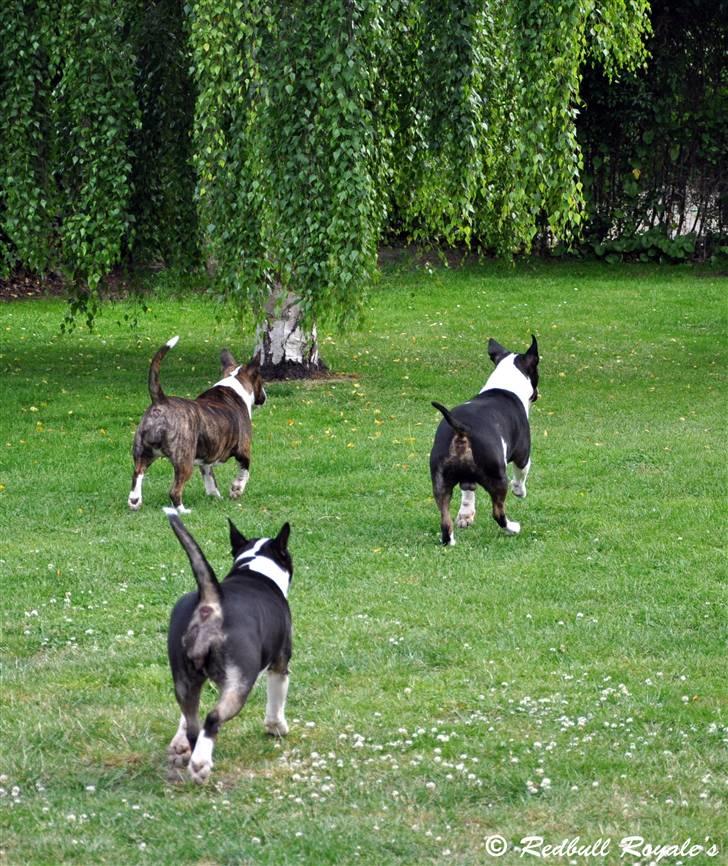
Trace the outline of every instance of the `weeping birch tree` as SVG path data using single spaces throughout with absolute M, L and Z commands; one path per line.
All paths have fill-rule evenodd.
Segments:
M 412 239 L 484 249 L 506 256 L 528 250 L 538 229 L 566 241 L 578 232 L 582 216 L 581 158 L 575 130 L 583 65 L 596 60 L 611 77 L 644 61 L 643 40 L 649 28 L 648 0 L 464 0 L 192 0 L 38 0 L 33 4 L 10 0 L 0 20 L 0 269 L 21 265 L 41 271 L 62 265 L 81 288 L 73 303 L 93 316 L 99 281 L 114 265 L 139 252 L 169 260 L 193 243 L 228 296 L 259 321 L 258 351 L 264 363 L 301 371 L 318 366 L 315 323 L 344 327 L 358 318 L 376 270 L 378 243 L 386 226 L 394 223 Z
M 433 0 L 270 0 L 198 0 L 192 10 L 191 43 L 197 97 L 194 132 L 199 218 L 205 246 L 222 284 L 241 305 L 250 305 L 261 323 L 258 351 L 265 364 L 316 366 L 315 322 L 327 319 L 342 327 L 357 317 L 376 268 L 377 244 L 387 220 L 394 216 L 411 237 L 449 244 L 477 244 L 504 255 L 529 248 L 539 225 L 545 222 L 553 236 L 567 240 L 577 232 L 582 216 L 581 159 L 575 131 L 582 68 L 588 56 L 599 61 L 611 76 L 644 61 L 643 38 L 649 26 L 647 0 L 505 0 L 444 3 Z

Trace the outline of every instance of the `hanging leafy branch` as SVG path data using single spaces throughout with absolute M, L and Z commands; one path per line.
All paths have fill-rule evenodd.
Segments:
M 345 319 L 356 313 L 356 291 L 371 279 L 384 210 L 378 179 L 379 158 L 373 86 L 376 79 L 376 43 L 382 24 L 377 5 L 346 3 L 330 0 L 312 5 L 304 2 L 238 3 L 209 0 L 196 4 L 192 35 L 198 96 L 195 125 L 199 206 L 207 247 L 226 285 L 261 314 L 274 286 L 294 292 L 310 316 Z
M 719 254 L 728 234 L 728 179 L 726 175 L 725 143 L 728 138 L 728 68 L 724 62 L 728 48 L 728 26 L 720 0 L 689 0 L 676 6 L 666 0 L 653 0 L 651 17 L 653 33 L 648 42 L 650 61 L 648 66 L 611 83 L 598 65 L 588 64 L 582 88 L 587 108 L 578 121 L 580 141 L 585 155 L 584 183 L 588 218 L 582 237 L 588 250 L 611 261 L 626 259 L 680 261 Z
M 63 0 L 58 7 L 58 29 L 51 44 L 51 69 L 58 78 L 54 101 L 54 117 L 58 138 L 63 144 L 58 150 L 54 171 L 56 182 L 61 191 L 59 239 L 64 264 L 93 291 L 103 276 L 121 259 L 123 242 L 129 229 L 129 178 L 131 170 L 130 136 L 139 123 L 138 105 L 134 93 L 134 59 L 130 45 L 121 38 L 128 4 L 114 0 Z
M 587 50 L 591 50 L 613 75 L 621 68 L 633 68 L 644 59 L 643 37 L 649 28 L 648 0 L 608 0 L 604 3 L 564 0 L 557 5 L 533 0 L 520 0 L 513 4 L 512 40 L 518 58 L 511 68 L 515 75 L 516 110 L 514 135 L 516 175 L 519 180 L 510 193 L 512 211 L 520 224 L 518 235 L 524 240 L 536 225 L 540 214 L 544 214 L 549 228 L 555 236 L 568 239 L 577 233 L 583 217 L 582 157 L 576 133 L 580 81 Z
M 0 137 L 0 267 L 6 272 L 19 260 L 32 270 L 45 271 L 50 258 L 52 201 L 53 195 L 49 163 L 50 87 L 47 74 L 47 46 L 43 37 L 44 20 L 40 5 L 30 8 L 21 0 L 9 0 L 0 18 L 0 116 L 3 128 Z
M 18 263 L 39 273 L 59 269 L 69 275 L 75 288 L 68 321 L 84 311 L 92 321 L 99 282 L 134 247 L 136 224 L 142 226 L 144 249 L 150 250 L 148 226 L 163 221 L 165 229 L 157 232 L 156 250 L 167 254 L 173 243 L 158 243 L 171 223 L 178 223 L 177 248 L 194 243 L 195 229 L 188 141 L 192 104 L 182 70 L 188 66 L 186 44 L 175 43 L 177 74 L 161 82 L 160 66 L 172 53 L 168 39 L 150 47 L 147 27 L 165 18 L 185 40 L 181 3 L 166 0 L 147 5 L 139 0 L 40 0 L 33 4 L 10 0 L 0 19 L 0 115 L 4 121 L 0 143 L 0 264 L 8 271 Z M 156 83 L 163 93 L 149 96 Z
M 134 260 L 143 262 L 162 260 L 165 264 L 185 268 L 193 267 L 199 259 L 197 214 L 194 199 L 196 180 L 192 159 L 192 127 L 196 94 L 191 81 L 188 24 L 181 0 L 157 0 L 151 3 L 143 3 L 129 25 L 130 42 L 136 53 L 137 65 L 135 91 L 140 113 L 140 123 L 133 131 L 131 146 L 133 152 L 129 209 L 134 220 L 130 241 Z
M 414 237 L 438 238 L 447 243 L 470 242 L 478 194 L 492 171 L 491 74 L 493 70 L 492 19 L 482 3 L 443 4 L 428 1 L 410 5 L 392 21 L 395 38 L 389 46 L 395 110 L 393 132 L 394 136 L 395 184 L 390 204 Z
M 582 67 L 589 55 L 611 75 L 642 62 L 648 0 L 497 0 L 448 4 L 427 0 L 200 0 L 183 7 L 181 0 L 39 0 L 34 5 L 8 0 L 9 12 L 0 18 L 0 106 L 9 123 L 0 147 L 0 260 L 9 268 L 19 261 L 37 270 L 63 266 L 92 297 L 103 275 L 132 252 L 191 262 L 199 247 L 224 289 L 261 318 L 272 291 L 297 297 L 309 320 L 326 318 L 343 323 L 356 316 L 375 270 L 377 244 L 388 220 L 413 237 L 470 244 L 474 240 L 503 254 L 529 247 L 539 222 L 545 219 L 551 232 L 565 238 L 579 228 L 583 213 L 582 160 L 575 131 Z

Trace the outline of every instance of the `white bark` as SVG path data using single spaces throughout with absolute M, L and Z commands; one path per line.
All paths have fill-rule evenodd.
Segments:
M 268 305 L 268 315 L 264 324 L 259 327 L 256 336 L 256 345 L 255 354 L 262 367 L 291 364 L 306 367 L 316 367 L 320 366 L 316 329 L 314 325 L 309 332 L 301 326 L 302 312 L 296 298 L 289 294 L 281 306 L 277 303 L 278 298 L 274 295 Z

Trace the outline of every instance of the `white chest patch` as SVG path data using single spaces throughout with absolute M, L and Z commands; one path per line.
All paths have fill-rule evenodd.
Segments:
M 533 387 L 530 379 L 515 366 L 516 353 L 512 353 L 502 360 L 497 366 L 486 382 L 480 393 L 490 390 L 499 389 L 511 392 L 521 401 L 528 417 L 530 406 L 530 398 L 533 392 Z
M 258 541 L 253 547 L 238 556 L 233 563 L 235 567 L 242 565 L 253 571 L 262 575 L 271 580 L 276 584 L 287 599 L 290 581 L 290 574 L 284 569 L 267 556 L 257 554 L 263 544 L 270 540 L 265 538 Z
M 252 412 L 254 401 L 254 395 L 244 387 L 236 377 L 240 367 L 237 367 L 230 375 L 215 383 L 214 387 L 218 386 L 231 388 L 242 399 L 248 410 L 249 415 L 252 419 Z

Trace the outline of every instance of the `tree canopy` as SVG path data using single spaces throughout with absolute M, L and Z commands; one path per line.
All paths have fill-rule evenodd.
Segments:
M 114 264 L 132 255 L 181 260 L 197 251 L 213 264 L 223 287 L 261 316 L 274 285 L 294 294 L 310 317 L 343 321 L 355 315 L 376 266 L 377 245 L 387 224 L 413 237 L 480 245 L 502 254 L 529 247 L 540 223 L 560 238 L 570 238 L 583 220 L 582 160 L 575 125 L 583 67 L 588 57 L 610 76 L 643 63 L 649 23 L 647 0 L 464 0 L 454 3 L 415 0 L 197 0 L 185 6 L 172 0 L 38 0 L 34 5 L 8 0 L 0 24 L 0 263 L 42 270 L 63 267 L 93 290 Z

